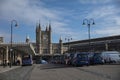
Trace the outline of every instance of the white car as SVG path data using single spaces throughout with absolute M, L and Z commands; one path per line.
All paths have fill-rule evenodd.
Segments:
M 120 63 L 120 53 L 116 51 L 106 51 L 102 52 L 101 56 L 103 59 L 105 63 Z

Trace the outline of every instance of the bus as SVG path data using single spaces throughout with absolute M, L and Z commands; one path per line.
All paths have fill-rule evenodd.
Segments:
M 33 64 L 32 55 L 23 55 L 22 58 L 22 66 L 25 66 L 30 65 L 31 66 Z

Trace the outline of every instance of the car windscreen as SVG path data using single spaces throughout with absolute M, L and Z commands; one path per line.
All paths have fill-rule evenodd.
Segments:
M 94 53 L 94 58 L 97 58 L 101 56 L 101 53 L 96 53 L 95 55 Z
M 87 59 L 88 58 L 87 54 L 79 54 L 76 56 L 80 59 Z
M 110 53 L 109 52 L 109 56 L 111 56 L 113 58 L 120 58 L 120 54 Z

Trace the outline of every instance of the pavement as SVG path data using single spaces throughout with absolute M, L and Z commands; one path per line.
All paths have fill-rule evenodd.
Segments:
M 7 68 L 2 68 L 1 66 L 0 80 L 29 80 L 30 76 L 30 74 L 33 68 L 34 68 L 34 64 L 33 66 L 12 66 L 12 68 L 6 67 Z
M 5 67 L 1 66 L 0 67 L 0 73 L 6 72 L 20 67 L 21 66 L 12 66 L 11 68 L 8 66 Z

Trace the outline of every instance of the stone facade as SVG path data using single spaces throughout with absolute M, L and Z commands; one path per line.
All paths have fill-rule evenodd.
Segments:
M 0 37 L 0 43 L 3 43 L 3 37 Z
M 63 46 L 61 38 L 60 37 L 59 43 L 52 43 L 52 40 L 51 35 L 52 37 L 51 32 L 51 27 L 50 23 L 49 26 L 46 26 L 46 30 L 42 30 L 41 27 L 40 22 L 39 25 L 36 26 L 36 44 L 35 49 L 37 54 L 40 55 L 47 55 L 58 54 L 62 54 L 63 52 L 63 47 L 62 49 Z

